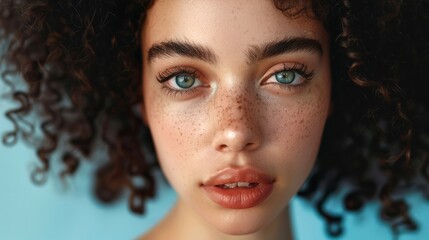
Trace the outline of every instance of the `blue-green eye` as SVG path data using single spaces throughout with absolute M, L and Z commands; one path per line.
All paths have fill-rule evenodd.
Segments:
M 180 74 L 174 77 L 175 85 L 182 89 L 187 89 L 192 87 L 196 81 L 196 77 L 192 75 L 186 74 Z
M 177 91 L 187 91 L 202 85 L 202 82 L 200 81 L 195 73 L 177 73 L 179 74 L 166 78 L 168 79 L 164 80 L 166 85 L 171 89 Z
M 273 67 L 274 71 L 273 72 L 269 71 L 269 75 L 264 79 L 263 84 L 275 84 L 281 87 L 286 87 L 288 88 L 293 87 L 297 87 L 303 85 L 308 82 L 313 78 L 314 72 L 307 70 L 307 65 L 299 63 L 282 63 L 284 64 L 279 64 Z
M 179 94 L 191 93 L 199 87 L 203 86 L 203 82 L 200 79 L 200 75 L 198 71 L 190 67 L 185 67 L 180 66 L 176 67 L 169 68 L 159 73 L 156 77 L 159 83 L 163 85 L 163 89 L 164 89 L 169 93 L 181 93 Z
M 285 84 L 290 84 L 294 82 L 296 78 L 296 73 L 293 71 L 289 70 L 286 70 L 278 72 L 274 75 L 276 80 L 280 83 Z

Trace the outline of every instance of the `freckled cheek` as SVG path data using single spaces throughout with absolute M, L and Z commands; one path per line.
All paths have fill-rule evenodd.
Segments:
M 278 128 L 272 141 L 277 142 L 276 146 L 277 156 L 276 169 L 280 188 L 284 188 L 287 193 L 291 196 L 296 192 L 308 175 L 316 159 L 324 126 L 326 111 L 318 104 L 313 100 L 307 100 L 281 110 L 277 116 L 276 122 L 280 123 Z
M 199 127 L 198 120 L 192 117 L 184 111 L 179 111 L 172 108 L 170 104 L 165 104 L 161 101 L 154 101 L 149 111 L 150 115 L 149 117 L 150 127 L 156 150 L 158 159 L 165 175 L 175 189 L 186 189 L 186 186 L 191 185 L 189 175 L 192 175 L 193 168 L 192 156 L 195 156 L 195 147 L 194 145 L 197 132 L 195 128 Z
M 198 111 L 189 111 L 194 108 L 174 103 L 164 103 L 161 99 L 152 105 L 151 112 L 152 116 L 151 117 L 150 128 L 153 136 L 159 159 L 166 162 L 174 161 L 173 164 L 178 165 L 186 164 L 196 153 L 202 134 L 204 127 L 204 122 L 203 115 L 198 113 Z
M 146 116 L 148 122 L 148 126 L 151 132 L 155 147 L 158 160 L 165 175 L 174 188 L 181 191 L 191 184 L 190 177 L 194 168 L 192 166 L 191 157 L 194 153 L 195 146 L 193 146 L 193 142 L 196 136 L 197 131 L 193 130 L 199 126 L 198 120 L 180 104 L 174 103 L 168 99 L 164 93 L 157 91 L 155 87 L 148 84 L 144 86 L 149 90 L 144 93 L 144 97 Z
M 328 105 L 329 103 L 323 98 L 315 96 L 306 100 L 299 101 L 287 107 L 277 110 L 278 114 L 272 114 L 276 118 L 275 121 L 278 128 L 270 129 L 276 139 L 272 141 L 278 141 L 280 144 L 281 151 L 283 151 L 289 156 L 295 159 L 300 159 L 300 161 L 308 161 L 312 162 L 315 158 L 319 149 L 320 141 L 324 126 L 327 114 Z

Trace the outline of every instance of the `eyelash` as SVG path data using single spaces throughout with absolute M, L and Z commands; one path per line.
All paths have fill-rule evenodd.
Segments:
M 156 79 L 161 83 L 165 82 L 169 80 L 173 77 L 180 74 L 187 74 L 194 77 L 198 78 L 198 74 L 196 70 L 192 68 L 184 67 L 171 67 L 173 68 L 169 68 L 164 71 L 157 74 Z
M 158 82 L 163 83 L 178 75 L 182 74 L 186 74 L 193 77 L 197 79 L 199 79 L 200 76 L 196 70 L 192 68 L 186 67 L 171 67 L 173 68 L 169 68 L 164 71 L 157 74 L 156 78 Z M 187 94 L 192 94 L 196 89 L 197 88 L 193 88 L 186 90 L 176 90 L 164 85 L 163 86 L 163 90 L 167 91 L 168 96 L 169 95 L 176 96 L 181 96 Z
M 285 63 L 283 70 L 280 71 L 293 71 L 297 73 L 303 77 L 307 80 L 311 80 L 312 79 L 314 75 L 314 71 L 308 71 L 307 69 L 307 65 L 300 63 L 294 63 L 292 67 L 288 67 Z

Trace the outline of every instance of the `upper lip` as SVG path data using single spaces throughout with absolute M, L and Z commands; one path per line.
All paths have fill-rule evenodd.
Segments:
M 230 183 L 243 182 L 253 183 L 266 184 L 270 184 L 274 182 L 274 178 L 271 177 L 259 170 L 251 167 L 244 168 L 227 168 L 220 171 L 214 175 L 210 177 L 207 181 L 203 182 L 202 186 L 213 186 L 222 185 Z

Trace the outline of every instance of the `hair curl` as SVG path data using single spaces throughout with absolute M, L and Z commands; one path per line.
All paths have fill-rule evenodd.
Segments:
M 32 173 L 34 183 L 43 183 L 53 161 L 62 161 L 64 168 L 60 174 L 63 178 L 74 173 L 83 159 L 104 160 L 94 176 L 94 193 L 103 202 L 110 203 L 128 191 L 130 208 L 137 213 L 143 213 L 146 199 L 155 195 L 154 169 L 158 166 L 155 159 L 151 137 L 136 108 L 141 101 L 141 71 L 140 27 L 152 0 L 140 0 L 70 1 L 64 0 L 0 0 L 0 39 L 6 48 L 1 59 L 8 65 L 2 72 L 3 81 L 10 87 L 10 95 L 20 106 L 6 112 L 6 116 L 13 124 L 14 128 L 3 136 L 4 145 L 12 145 L 20 139 L 35 146 L 40 164 Z M 360 210 L 368 201 L 377 200 L 381 203 L 380 217 L 391 225 L 395 233 L 402 229 L 414 230 L 418 227 L 409 215 L 408 205 L 400 193 L 410 190 L 422 191 L 428 198 L 429 167 L 428 154 L 429 144 L 428 113 L 429 95 L 424 90 L 429 90 L 429 82 L 424 71 L 429 61 L 429 42 L 421 35 L 429 29 L 429 4 L 427 0 L 398 1 L 392 0 L 295 0 L 289 1 L 273 0 L 277 7 L 290 17 L 307 13 L 323 22 L 330 35 L 331 58 L 333 87 L 332 96 L 334 110 L 327 122 L 317 162 L 311 175 L 299 194 L 314 201 L 318 212 L 326 219 L 329 233 L 336 236 L 342 233 L 341 216 L 331 214 L 325 208 L 326 201 L 345 186 L 348 191 L 344 198 L 344 207 L 350 211 Z M 16 77 L 23 79 L 27 88 L 21 91 L 16 84 Z M 28 119 L 34 113 L 40 118 L 41 123 L 34 123 Z M 108 154 L 96 154 L 97 148 Z

